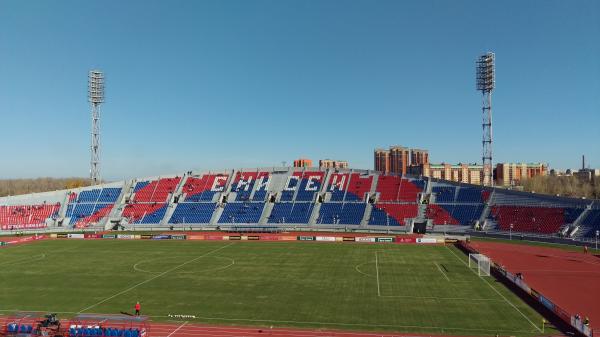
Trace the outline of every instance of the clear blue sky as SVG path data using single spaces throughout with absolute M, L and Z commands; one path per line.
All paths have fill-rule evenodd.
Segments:
M 579 167 L 581 154 L 586 154 L 591 166 L 600 167 L 600 1 L 282 1 L 37 1 L 1 0 L 0 5 L 0 177 L 81 176 L 89 175 L 90 110 L 86 97 L 88 69 L 99 68 L 107 74 L 107 100 L 102 109 L 102 176 L 109 179 L 180 172 L 190 169 L 208 169 L 278 165 L 298 157 L 344 159 L 357 168 L 372 168 L 372 149 L 396 144 L 428 149 L 433 162 L 481 162 L 481 98 L 474 85 L 474 59 L 490 49 L 497 56 L 497 86 L 494 96 L 494 161 L 544 161 L 557 168 Z

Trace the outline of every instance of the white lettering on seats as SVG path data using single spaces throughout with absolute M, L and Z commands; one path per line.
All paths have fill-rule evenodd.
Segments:
M 214 180 L 212 185 L 211 190 L 212 191 L 216 192 L 223 191 L 227 178 L 226 176 L 216 176 Z

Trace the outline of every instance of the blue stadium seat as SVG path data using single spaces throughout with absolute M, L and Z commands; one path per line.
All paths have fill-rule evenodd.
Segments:
M 238 202 L 231 203 L 227 203 L 219 219 L 218 223 L 258 223 L 262 214 L 263 209 L 265 204 L 258 202 L 246 202 L 242 203 Z
M 268 223 L 291 223 L 306 224 L 310 219 L 311 214 L 314 207 L 314 203 L 302 202 L 293 203 L 291 202 L 281 202 L 275 204 L 268 219 Z
M 437 196 L 435 197 L 436 203 L 453 203 L 455 195 L 456 187 L 452 186 L 434 186 L 432 189 L 432 193 L 433 193 Z
M 216 203 L 178 203 L 176 208 L 171 217 L 169 223 L 173 224 L 190 223 L 209 223 L 216 208 Z
M 358 225 L 361 223 L 364 213 L 366 207 L 366 203 L 322 203 L 319 212 L 319 216 L 317 220 L 317 224 L 335 224 L 352 225 L 350 224 Z

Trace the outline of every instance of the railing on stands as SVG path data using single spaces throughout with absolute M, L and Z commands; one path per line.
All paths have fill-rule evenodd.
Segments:
M 510 272 L 494 262 L 492 262 L 492 269 L 511 283 L 515 285 L 557 316 L 567 324 L 582 334 L 589 337 L 593 337 L 593 330 L 589 325 L 585 325 L 580 316 L 572 315 L 570 313 L 551 301 L 542 294 L 525 283 L 522 278 Z M 458 244 L 462 246 L 462 248 L 471 253 L 480 253 L 467 243 L 460 241 Z

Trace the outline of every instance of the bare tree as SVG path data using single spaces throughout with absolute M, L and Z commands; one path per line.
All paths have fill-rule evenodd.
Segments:
M 89 179 L 72 177 L 74 178 L 56 178 L 42 177 L 44 178 L 28 179 L 10 179 L 0 180 L 0 196 L 17 195 L 41 192 L 76 188 L 90 185 Z

